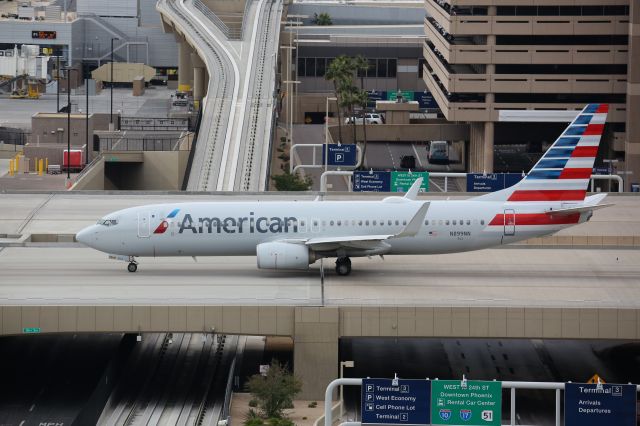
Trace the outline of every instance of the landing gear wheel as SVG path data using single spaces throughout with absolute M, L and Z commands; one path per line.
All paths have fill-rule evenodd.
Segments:
M 132 262 L 128 264 L 127 269 L 130 273 L 135 273 L 137 270 L 137 264 L 133 262 Z
M 345 276 L 350 274 L 351 270 L 351 262 L 349 258 L 347 257 L 341 257 L 336 260 L 336 272 L 338 275 Z

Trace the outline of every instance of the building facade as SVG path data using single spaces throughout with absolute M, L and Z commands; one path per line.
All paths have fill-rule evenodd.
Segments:
M 619 159 L 618 170 L 630 170 L 640 177 L 640 128 L 631 117 L 640 115 L 640 49 L 638 45 L 640 8 L 636 1 L 622 0 L 425 0 L 426 15 L 424 23 L 426 38 L 423 48 L 425 60 L 424 80 L 447 120 L 469 122 L 471 126 L 470 166 L 472 171 L 492 171 L 494 167 L 494 142 L 536 142 L 531 135 L 541 128 L 540 124 L 504 123 L 507 112 L 525 110 L 579 110 L 587 103 L 610 103 L 605 147 L 600 156 Z M 537 141 L 537 147 L 553 141 L 552 132 Z M 564 125 L 548 124 L 559 133 Z

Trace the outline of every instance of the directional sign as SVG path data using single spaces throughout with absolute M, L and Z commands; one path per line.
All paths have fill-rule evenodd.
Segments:
M 40 333 L 41 329 L 37 327 L 25 327 L 27 328 L 23 328 L 23 333 L 30 334 L 36 333 Z
M 598 426 L 605 425 L 628 426 L 635 426 L 637 421 L 636 416 L 637 391 L 635 385 L 602 384 L 600 390 L 597 384 L 588 384 L 566 383 L 565 388 L 565 426 Z
M 400 379 L 394 387 L 392 379 L 363 379 L 362 388 L 362 424 L 429 425 L 429 409 L 430 393 L 429 380 L 416 380 Z
M 390 192 L 390 187 L 391 173 L 384 171 L 354 171 L 353 178 L 353 191 L 356 192 L 370 191 L 375 192 Z
M 431 382 L 431 420 L 433 425 L 478 425 L 501 426 L 501 410 L 502 390 L 501 382 L 491 381 L 467 381 L 464 388 L 460 380 L 436 380 Z
M 401 94 L 403 99 L 407 101 L 413 101 L 414 99 L 414 91 L 409 91 L 404 90 L 400 91 Z M 388 96 L 387 95 L 387 100 L 396 101 L 397 97 L 398 91 L 394 90 L 395 91 L 389 91 L 387 92 Z
M 399 172 L 395 171 L 391 173 L 391 192 L 404 192 L 408 191 L 411 186 L 419 176 L 423 178 L 421 186 L 420 192 L 428 192 L 429 188 L 429 172 Z
M 414 99 L 418 101 L 420 108 L 425 108 L 434 109 L 439 107 L 433 96 L 430 92 L 426 91 L 424 92 L 414 92 Z
M 326 151 L 328 151 L 328 165 L 337 166 L 355 166 L 357 162 L 357 150 L 355 144 L 328 144 Z M 325 164 L 325 147 L 322 148 L 323 155 L 323 164 Z
M 476 173 L 469 173 L 467 176 L 467 192 L 494 192 L 514 185 L 523 178 L 521 173 L 494 173 L 490 174 Z

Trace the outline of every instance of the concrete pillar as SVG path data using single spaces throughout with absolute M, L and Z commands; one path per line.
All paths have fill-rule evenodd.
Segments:
M 204 79 L 205 75 L 204 68 L 198 67 L 194 67 L 193 91 L 193 98 L 196 102 L 200 103 L 204 95 L 204 90 L 205 88 L 204 83 Z
M 193 67 L 191 59 L 191 54 L 192 50 L 190 46 L 187 42 L 183 40 L 179 44 L 178 48 L 179 52 L 178 86 L 178 90 L 183 91 L 190 91 L 192 87 L 191 82 L 193 75 Z
M 305 307 L 296 307 L 295 312 L 294 353 L 294 373 L 303 381 L 303 389 L 297 398 L 304 400 L 323 400 L 327 385 L 338 376 L 339 365 L 338 350 L 339 328 L 339 308 Z
M 630 1 L 629 41 L 626 110 L 625 166 L 626 171 L 630 171 L 632 174 L 624 176 L 625 182 L 625 191 L 631 190 L 631 183 L 640 183 L 640 120 L 637 119 L 640 117 L 640 4 L 636 1 Z
M 470 126 L 469 166 L 469 171 L 477 173 L 493 173 L 493 158 L 494 136 L 494 122 L 473 122 Z

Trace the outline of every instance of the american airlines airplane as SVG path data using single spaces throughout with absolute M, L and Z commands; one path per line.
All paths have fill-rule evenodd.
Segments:
M 305 270 L 319 258 L 336 258 L 336 273 L 347 276 L 351 271 L 351 257 L 385 255 L 453 253 L 487 248 L 552 234 L 560 230 L 589 220 L 594 210 L 607 206 L 600 203 L 607 194 L 585 196 L 608 111 L 607 104 L 591 104 L 586 106 L 525 177 L 518 183 L 510 188 L 465 200 L 417 200 L 421 179 L 417 180 L 403 197 L 392 196 L 376 201 L 192 202 L 138 206 L 110 213 L 76 235 L 77 241 L 128 262 L 128 272 L 137 271 L 137 257 L 152 256 L 212 256 L 257 255 L 257 268 Z

